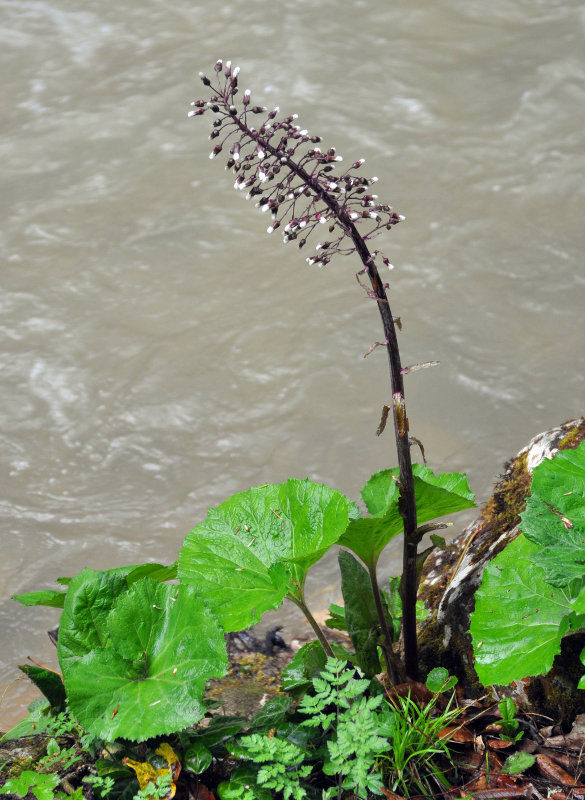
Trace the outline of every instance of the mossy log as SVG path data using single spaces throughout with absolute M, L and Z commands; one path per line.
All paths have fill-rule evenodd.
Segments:
M 427 670 L 437 666 L 444 666 L 453 674 L 457 674 L 469 696 L 477 696 L 484 691 L 475 673 L 471 638 L 468 632 L 470 615 L 474 608 L 474 595 L 481 582 L 484 567 L 519 534 L 520 514 L 524 509 L 530 490 L 532 471 L 545 458 L 550 458 L 560 449 L 576 448 L 585 437 L 585 418 L 581 417 L 534 437 L 520 452 L 505 465 L 505 471 L 495 486 L 491 497 L 482 509 L 480 516 L 453 541 L 448 549 L 436 551 L 427 559 L 423 571 L 419 595 L 431 612 L 429 618 L 421 624 L 419 631 L 421 665 Z M 577 658 L 585 643 L 585 635 L 577 635 L 564 640 L 561 656 L 555 660 L 552 671 L 546 676 L 518 683 L 514 688 L 515 699 L 530 706 L 533 710 L 567 722 L 585 710 L 585 691 L 577 690 L 576 685 L 584 669 Z

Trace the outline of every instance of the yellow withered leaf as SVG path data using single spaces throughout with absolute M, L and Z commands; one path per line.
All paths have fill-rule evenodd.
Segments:
M 181 771 L 181 764 L 177 755 L 168 743 L 161 743 L 155 752 L 164 758 L 168 766 L 165 768 L 156 768 L 149 762 L 139 762 L 129 758 L 124 758 L 123 763 L 129 766 L 135 771 L 141 791 L 145 789 L 149 783 L 155 784 L 158 777 L 170 775 L 171 779 L 168 793 L 165 797 L 165 800 L 172 800 L 176 792 L 176 781 Z

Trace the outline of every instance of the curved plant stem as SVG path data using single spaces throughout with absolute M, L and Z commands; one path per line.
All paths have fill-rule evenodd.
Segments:
M 304 602 L 304 601 L 290 594 L 286 597 L 300 609 L 307 619 L 324 650 L 327 656 L 334 657 L 334 653 L 322 630 Z
M 392 640 L 383 606 L 377 579 L 376 571 L 375 567 L 369 569 L 369 573 L 372 590 L 377 613 L 384 640 L 382 647 L 386 669 L 389 677 L 393 684 L 398 683 L 398 674 L 394 663 L 395 655 L 392 646 Z

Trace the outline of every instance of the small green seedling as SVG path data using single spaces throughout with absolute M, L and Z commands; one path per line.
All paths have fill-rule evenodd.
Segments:
M 516 742 L 522 738 L 524 732 L 518 730 L 520 724 L 516 717 L 516 707 L 514 701 L 510 698 L 505 698 L 499 702 L 498 707 L 502 717 L 501 725 L 502 729 L 501 738 L 507 741 Z

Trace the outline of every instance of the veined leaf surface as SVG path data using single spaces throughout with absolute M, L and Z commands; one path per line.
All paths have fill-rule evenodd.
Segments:
M 349 548 L 369 566 L 375 566 L 382 551 L 391 540 L 403 531 L 403 521 L 398 508 L 399 494 L 397 482 L 399 473 L 397 469 L 380 471 L 371 477 L 362 490 L 362 497 L 369 511 L 372 516 L 352 521 L 339 541 L 340 544 Z M 475 499 L 468 485 L 466 476 L 457 472 L 435 475 L 430 468 L 420 464 L 413 464 L 415 495 L 417 511 L 417 521 L 419 525 L 442 516 L 475 506 Z
M 475 668 L 481 683 L 503 685 L 522 678 L 546 673 L 550 670 L 554 657 L 560 650 L 561 639 L 570 628 L 580 587 L 576 581 L 570 587 L 558 588 L 548 583 L 543 569 L 534 563 L 539 548 L 521 534 L 486 566 L 481 586 L 476 593 L 475 610 L 471 616 L 470 632 L 472 636 L 475 655 Z
M 154 736 L 169 734 L 193 724 L 203 716 L 205 708 L 201 701 L 207 679 L 225 674 L 227 662 L 223 632 L 214 616 L 191 588 L 162 584 L 149 578 L 141 579 L 124 591 L 117 593 L 116 576 L 102 581 L 103 573 L 86 574 L 87 587 L 75 580 L 71 586 L 76 590 L 66 603 L 65 637 L 59 636 L 59 654 L 70 708 L 85 730 L 109 741 L 119 737 L 141 741 Z M 100 588 L 102 596 L 98 614 L 93 621 L 94 608 L 89 599 L 100 600 Z M 84 635 L 86 627 L 94 632 L 90 638 Z
M 552 460 L 546 459 L 534 469 L 531 487 L 531 494 L 521 518 L 521 528 L 528 539 L 539 546 L 534 555 L 534 562 L 544 569 L 548 581 L 555 586 L 564 586 L 574 579 L 583 577 L 585 570 L 585 442 L 577 448 L 558 452 Z
M 292 479 L 284 483 L 257 487 L 233 496 L 216 508 L 210 509 L 206 520 L 195 527 L 185 540 L 179 559 L 180 582 L 195 586 L 217 614 L 227 631 L 238 630 L 256 622 L 265 610 L 278 607 L 287 594 L 301 596 L 307 571 L 339 538 L 347 526 L 353 506 L 340 492 L 307 480 Z

